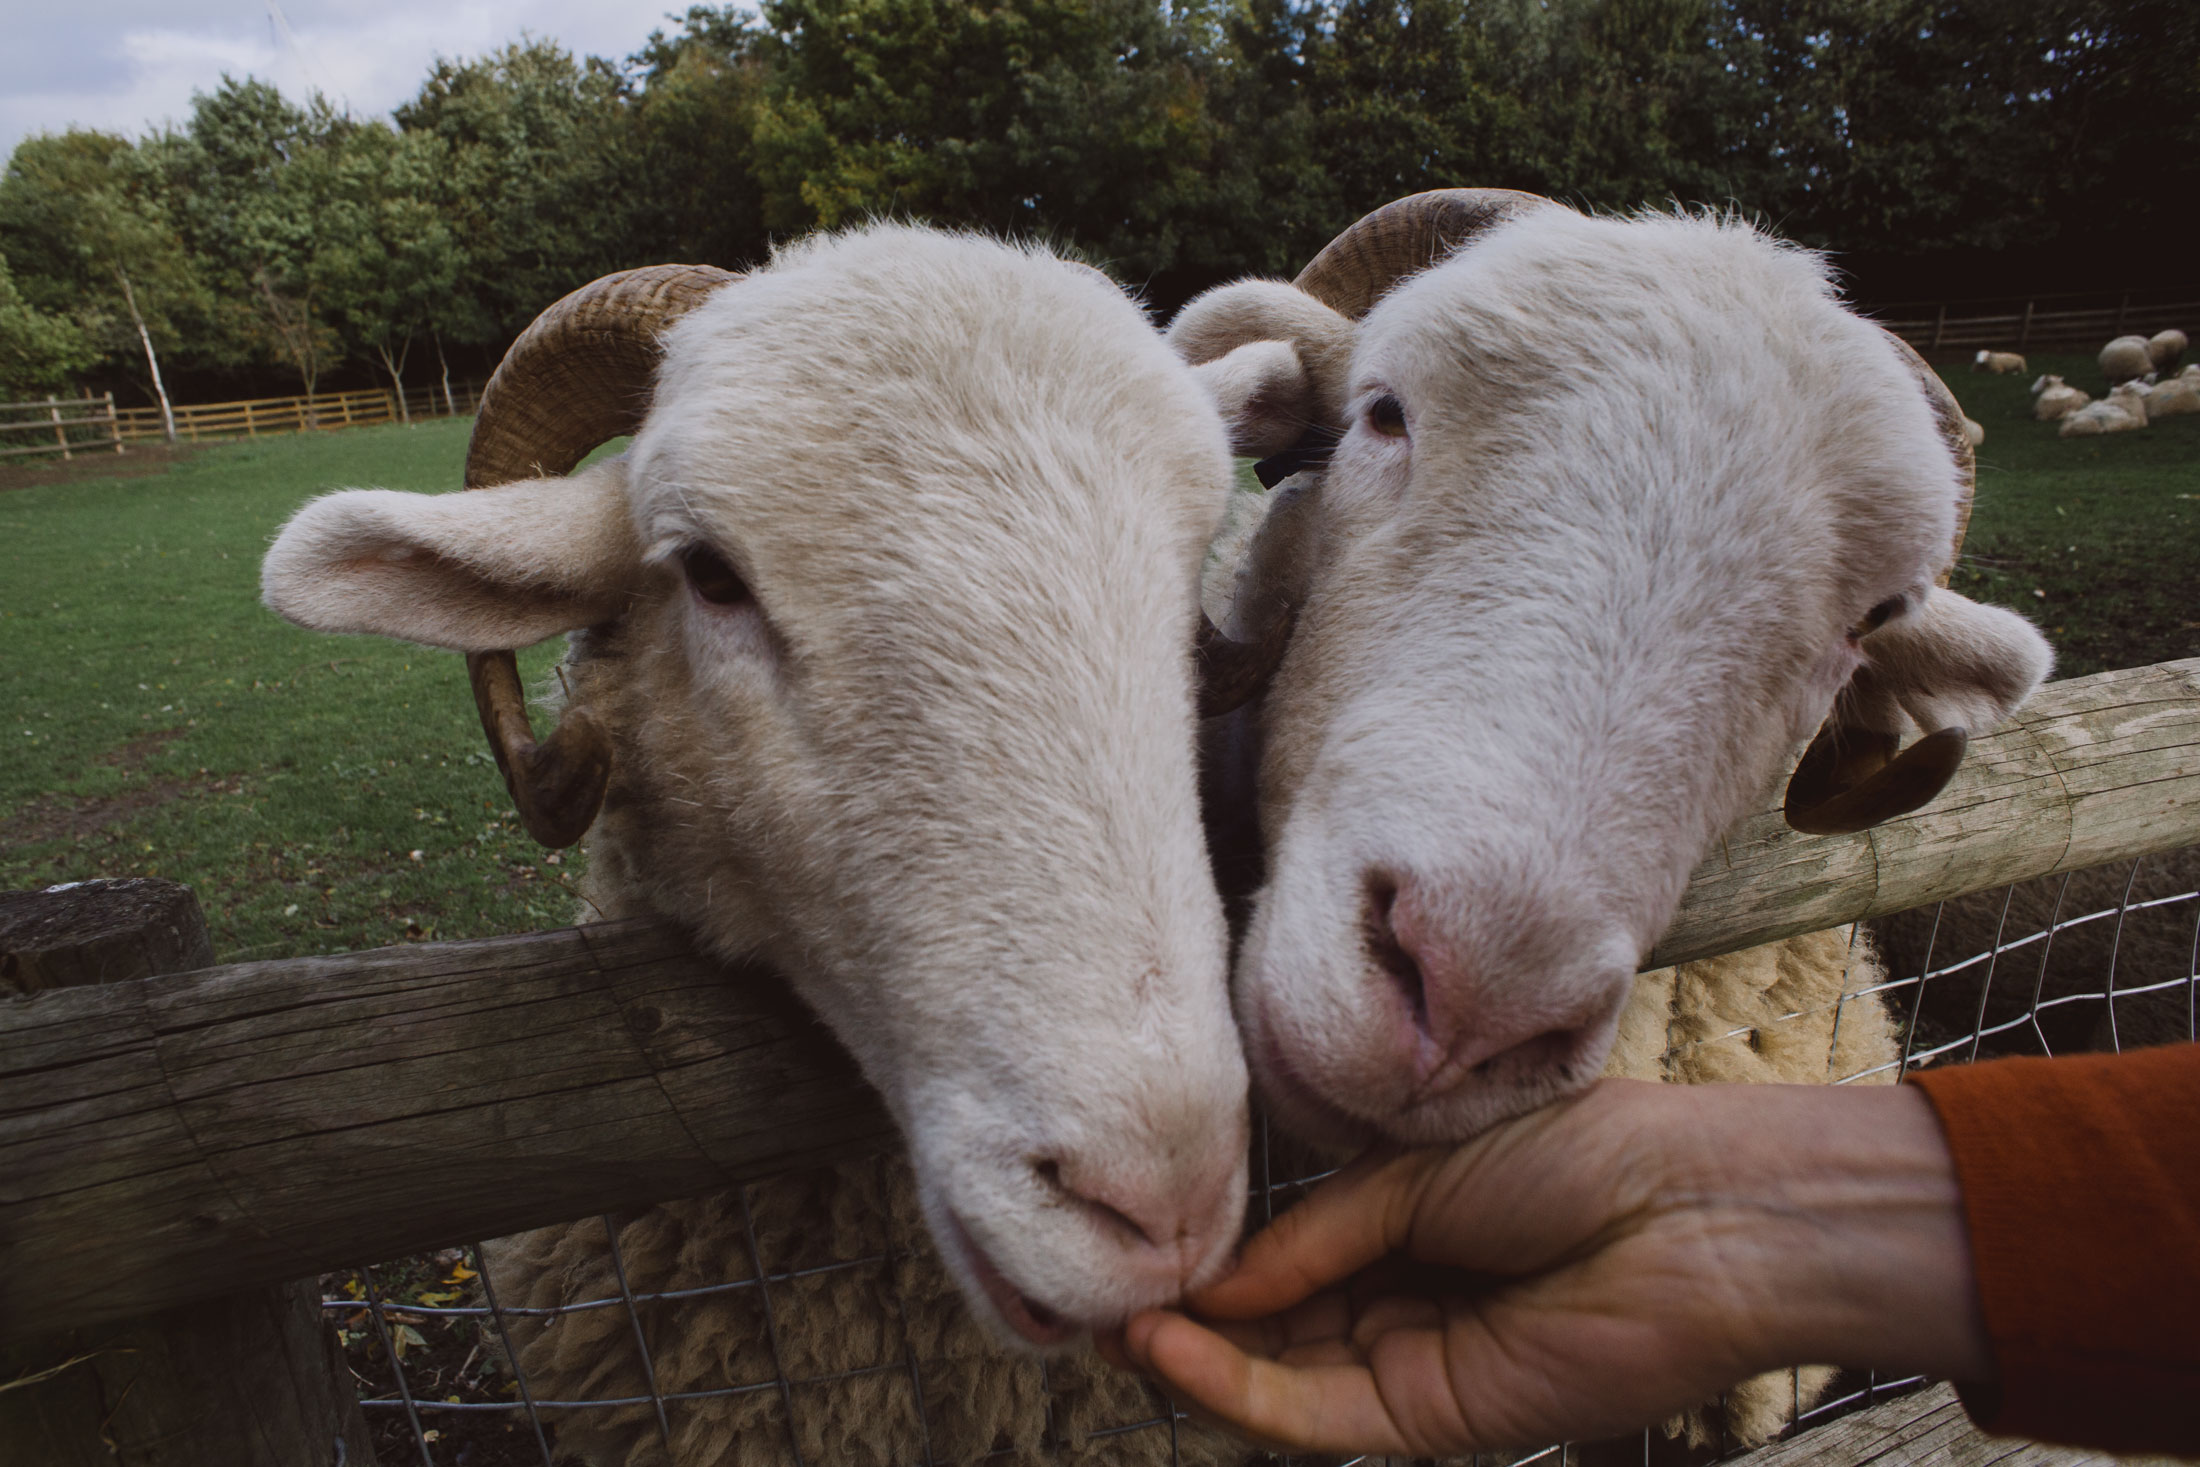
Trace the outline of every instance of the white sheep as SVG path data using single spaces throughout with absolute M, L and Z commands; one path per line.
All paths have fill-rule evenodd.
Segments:
M 1296 623 L 1272 685 L 1228 741 L 1257 766 L 1260 885 L 1232 985 L 1258 1089 L 1276 1119 L 1336 1145 L 1453 1140 L 1611 1072 L 1677 1079 L 1892 1079 L 1896 1053 L 1867 946 L 1830 933 L 1637 977 L 1699 857 L 1762 797 L 1801 738 L 1820 733 L 1789 785 L 1790 821 L 1809 831 L 1853 830 L 1918 804 L 1944 784 L 1967 737 L 2006 717 L 2047 671 L 2046 643 L 2021 617 L 1940 590 L 1969 503 L 1971 458 L 1953 398 L 1906 347 L 1837 303 L 1822 260 L 1735 222 L 1677 214 L 1603 220 L 1502 191 L 1445 191 L 1388 205 L 1333 243 L 1291 284 L 1245 281 L 1195 299 L 1169 328 L 1172 345 L 1233 388 L 1218 394 L 1242 452 L 1293 451 L 1314 470 L 1290 481 L 1249 547 L 1230 608 L 1232 634 L 1249 641 L 1279 615 Z M 1761 1379 L 1729 1394 L 1729 1429 L 1760 1440 L 1827 1379 L 1820 1370 Z
M 647 1310 L 660 1391 L 718 1389 L 776 1354 L 795 1386 L 673 1404 L 683 1463 L 809 1459 L 902 1460 L 920 1439 L 957 1458 L 1035 1441 L 1049 1421 L 1034 1345 L 1052 1349 L 1214 1274 L 1238 1239 L 1246 1189 L 1247 1079 L 1225 992 L 1226 934 L 1198 827 L 1193 755 L 1196 578 L 1230 483 L 1224 434 L 1200 389 L 1122 292 L 1038 249 L 878 225 L 787 249 L 744 278 L 682 266 L 612 277 L 552 307 L 515 345 L 486 394 L 468 467 L 472 492 L 434 497 L 351 490 L 311 502 L 280 534 L 262 572 L 267 603 L 307 627 L 393 636 L 466 651 L 483 686 L 484 720 L 529 827 L 553 843 L 588 833 L 590 915 L 674 918 L 711 951 L 775 965 L 855 1055 L 901 1129 L 910 1161 L 855 1164 L 625 1216 L 620 1237 L 635 1288 L 741 1276 L 753 1236 L 768 1269 L 799 1268 L 839 1245 L 871 1265 L 716 1295 L 720 1316 L 698 1328 Z M 524 1320 L 518 1357 L 538 1398 L 648 1393 L 622 1311 Z M 617 1292 L 601 1223 L 591 1220 L 493 1244 L 488 1265 L 506 1304 L 538 1306 Z M 569 632 L 560 732 L 537 748 L 502 649 Z M 560 1446 L 601 1464 L 654 1454 L 657 1420 L 647 1407 L 563 1419 Z M 1074 1435 L 1083 1408 L 1133 1420 L 1154 1410 L 1139 1382 L 1062 1361 L 1057 1424 Z M 568 478 L 553 478 L 603 439 L 633 430 L 630 452 Z
M 2148 339 L 2147 348 L 2150 361 L 2156 371 L 2165 372 L 2174 368 L 2187 349 L 2188 339 L 2185 332 L 2172 328 L 2158 332 Z
M 1967 443 L 1974 449 L 1983 444 L 1985 434 L 1983 425 L 1968 416 L 1963 416 L 1961 424 L 1961 431 Z
M 2112 340 L 2099 352 L 2099 366 L 2112 387 L 2142 377 L 2154 368 L 2148 338 L 2136 335 L 2125 335 Z
M 2148 425 L 2147 386 L 2135 378 L 2121 383 L 2104 398 L 2071 411 L 2062 417 L 2058 432 L 2061 437 L 2088 436 L 2138 430 Z
M 2182 374 L 2157 383 L 2147 388 L 2144 394 L 2144 410 L 2148 422 L 2168 416 L 2200 413 L 2200 377 Z
M 2081 389 L 2066 385 L 2061 377 L 2056 375 L 2044 375 L 2034 383 L 2032 390 L 2035 398 L 2034 415 L 2039 421 L 2056 421 L 2092 401 L 2090 395 Z
M 2007 352 L 1998 352 L 1981 349 L 1973 359 L 1972 370 L 1989 372 L 1998 375 L 2020 374 L 2027 369 L 2025 357 L 2020 354 Z

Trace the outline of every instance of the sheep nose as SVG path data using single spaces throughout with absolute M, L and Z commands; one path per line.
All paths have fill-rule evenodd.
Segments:
M 1512 893 L 1493 891 L 1476 896 L 1470 883 L 1435 883 L 1379 872 L 1367 877 L 1362 914 L 1363 946 L 1375 982 L 1386 987 L 1395 1020 L 1392 1031 L 1424 1100 L 1479 1083 L 1507 1084 L 1578 1066 L 1596 1047 L 1623 997 L 1633 964 L 1613 965 L 1608 954 L 1618 949 L 1606 924 Z
M 1125 1253 L 1140 1272 L 1161 1278 L 1182 1289 L 1213 1252 L 1218 1236 L 1235 1237 L 1239 1211 L 1234 1167 L 1206 1168 L 1196 1176 L 1183 1167 L 1141 1168 L 1137 1174 L 1071 1159 L 1048 1157 L 1033 1163 L 1042 1184 L 1064 1202 L 1081 1210 Z

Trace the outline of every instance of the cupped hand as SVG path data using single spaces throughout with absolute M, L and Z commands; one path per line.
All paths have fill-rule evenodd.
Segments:
M 1671 1087 L 1607 1081 L 1580 1096 L 1505 1124 L 1458 1148 L 1368 1157 L 1335 1176 L 1250 1242 L 1235 1273 L 1189 1299 L 1189 1312 L 1146 1311 L 1102 1345 L 1114 1359 L 1158 1378 L 1203 1412 L 1254 1438 L 1286 1449 L 1430 1456 L 1616 1434 L 1706 1400 L 1731 1384 L 1817 1342 L 1867 1348 L 1876 1324 L 1855 1307 L 1881 1297 L 1901 1307 L 1901 1282 L 1848 1276 L 1876 1250 L 1940 1268 L 1953 1241 L 1957 1313 L 1970 1288 L 1957 1199 L 1937 1125 L 1920 1096 L 1801 1087 Z

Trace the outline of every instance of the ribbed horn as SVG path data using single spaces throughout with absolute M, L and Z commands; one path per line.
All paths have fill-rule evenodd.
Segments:
M 602 443 L 637 429 L 648 412 L 664 330 L 736 276 L 708 265 L 663 265 L 606 275 L 559 300 L 541 313 L 509 348 L 484 391 L 468 451 L 463 485 L 470 489 L 565 474 Z M 584 708 L 568 708 L 548 741 L 535 742 L 513 650 L 469 654 L 468 675 L 489 745 L 527 830 L 543 846 L 561 849 L 578 841 L 592 823 L 605 796 L 612 760 L 610 737 Z
M 1458 188 L 1428 191 L 1398 199 L 1367 214 L 1326 245 L 1298 275 L 1293 285 L 1350 319 L 1358 320 L 1396 282 L 1437 262 L 1473 236 L 1529 210 L 1549 205 L 1541 196 L 1511 190 Z
M 1909 344 L 1889 331 L 1886 336 L 1912 373 L 1933 412 L 1939 431 L 1955 460 L 1959 482 L 1955 527 L 1948 565 L 1939 575 L 1936 583 L 1946 589 L 1956 559 L 1964 542 L 1975 493 L 1976 454 L 1964 430 L 1965 416 L 1957 400 L 1939 376 Z

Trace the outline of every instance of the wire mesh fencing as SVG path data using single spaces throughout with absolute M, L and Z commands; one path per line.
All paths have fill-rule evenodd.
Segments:
M 592 1462 L 718 1467 L 1093 1461 L 1186 1466 L 1279 1460 L 1238 1448 L 1186 1417 L 1157 1390 L 1080 1359 L 1029 1360 L 994 1352 L 969 1322 L 940 1323 L 956 1306 L 891 1158 L 879 1158 L 738 1188 L 716 1198 L 546 1230 L 536 1253 L 481 1243 L 326 1276 L 323 1303 L 351 1363 L 384 1467 L 555 1467 L 581 1445 Z M 2010 1055 L 2120 1049 L 2200 1038 L 2200 847 L 1987 892 L 1879 920 L 1852 936 L 1853 962 L 1831 1015 L 1793 1011 L 1771 1021 L 1831 1034 L 1824 1077 L 1831 1083 L 1887 1083 L 1925 1067 Z M 1740 1450 L 1711 1409 L 1695 1432 L 1652 1429 L 1618 1442 L 1567 1443 L 1478 1462 L 1478 1467 L 1673 1467 L 1715 1461 Z M 1323 1163 L 1262 1122 L 1256 1127 L 1248 1225 L 1264 1225 L 1328 1173 Z M 1793 1374 L 1783 1417 L 1790 1434 L 1924 1384 L 1924 1379 Z M 1894 1040 L 1837 1065 L 1842 1028 L 1870 1019 Z M 559 1358 L 544 1342 L 560 1333 L 597 1367 L 533 1374 L 528 1363 Z M 1688 1038 L 1695 1046 L 1763 1044 L 1762 1024 Z M 997 1392 L 1024 1427 L 996 1428 L 971 1395 Z M 534 1285 L 520 1298 L 505 1284 L 517 1258 Z

